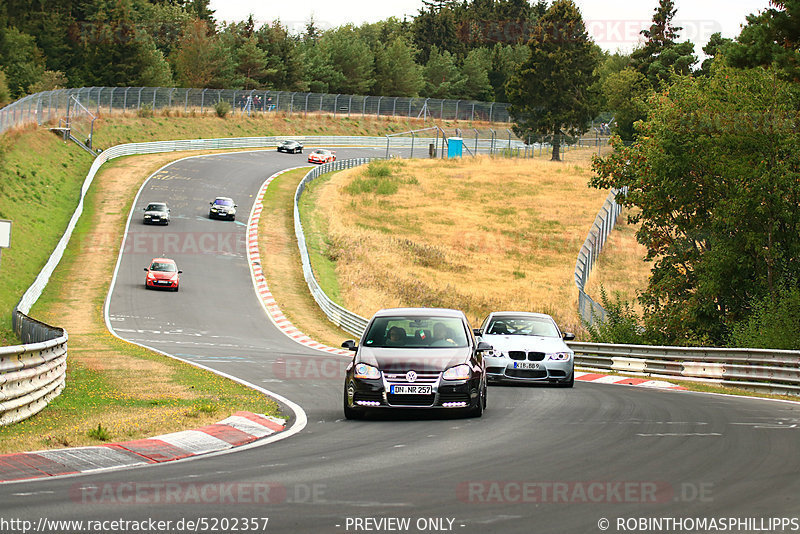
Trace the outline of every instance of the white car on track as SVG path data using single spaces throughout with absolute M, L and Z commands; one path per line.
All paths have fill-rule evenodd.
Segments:
M 563 341 L 574 339 L 574 334 L 567 332 L 562 333 L 550 315 L 538 313 L 505 311 L 491 313 L 475 333 L 483 341 L 492 346 L 494 349 L 485 353 L 487 380 L 497 382 L 535 382 L 556 384 L 565 387 L 572 387 L 574 383 L 574 353 Z

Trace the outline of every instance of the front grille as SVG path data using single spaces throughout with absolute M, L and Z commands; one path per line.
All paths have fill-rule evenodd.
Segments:
M 551 378 L 566 378 L 567 373 L 565 372 L 567 371 L 559 370 L 551 370 L 550 373 Z
M 438 380 L 440 373 L 438 372 L 417 372 L 417 377 L 413 384 L 435 384 Z M 406 372 L 384 372 L 385 380 L 389 383 L 400 383 L 405 384 L 410 383 L 406 378 Z
M 542 361 L 544 360 L 546 355 L 545 353 L 537 352 L 529 352 L 528 355 L 528 360 L 531 361 Z
M 506 369 L 506 376 L 514 378 L 522 378 L 533 379 L 546 378 L 548 373 L 547 374 L 547 370 L 539 370 L 517 369 Z
M 487 374 L 503 374 L 505 370 L 505 367 L 487 367 L 486 372 L 487 370 Z
M 394 394 L 387 394 L 387 400 L 390 405 L 395 406 L 433 406 L 435 396 L 433 394 L 429 395 L 416 395 Z
M 509 351 L 509 355 L 510 359 L 514 360 L 521 361 L 526 359 L 526 353 L 523 351 Z

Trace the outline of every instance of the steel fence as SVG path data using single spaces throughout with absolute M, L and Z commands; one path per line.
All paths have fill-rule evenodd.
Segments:
M 606 310 L 585 292 L 585 286 L 591 271 L 611 232 L 615 226 L 621 210 L 621 205 L 616 202 L 617 195 L 627 193 L 623 190 L 612 190 L 607 197 L 596 217 L 583 244 L 580 249 L 576 262 L 574 274 L 575 282 L 578 289 L 578 309 L 581 319 L 588 324 L 593 324 L 597 321 L 605 321 Z
M 95 115 L 165 109 L 169 108 L 188 112 L 213 113 L 216 103 L 227 102 L 233 115 L 279 112 L 292 113 L 324 113 L 343 116 L 405 117 L 426 119 L 476 121 L 502 123 L 511 122 L 507 103 L 401 97 L 367 96 L 276 91 L 137 87 L 86 87 L 41 92 L 24 97 L 0 110 L 0 134 L 15 126 L 33 123 L 42 124 L 59 121 L 67 116 L 73 101 Z

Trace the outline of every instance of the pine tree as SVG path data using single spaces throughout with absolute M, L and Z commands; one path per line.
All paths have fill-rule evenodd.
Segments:
M 640 32 L 645 38 L 645 45 L 631 53 L 631 63 L 633 67 L 647 78 L 653 88 L 658 90 L 676 74 L 681 75 L 691 74 L 691 68 L 697 61 L 694 51 L 694 45 L 689 41 L 681 43 L 675 42 L 682 27 L 673 26 L 672 21 L 677 11 L 672 0 L 659 0 L 659 6 L 656 8 L 650 28 Z
M 512 105 L 509 110 L 515 122 L 513 129 L 522 139 L 532 135 L 540 139 L 550 137 L 553 148 L 552 160 L 560 161 L 560 146 L 562 134 L 577 135 L 586 131 L 590 120 L 594 117 L 597 98 L 593 91 L 597 76 L 595 72 L 598 63 L 597 52 L 586 31 L 582 17 L 576 5 L 570 0 L 557 0 L 539 21 L 535 29 L 535 35 L 529 42 L 530 56 L 519 68 L 507 85 L 507 94 Z

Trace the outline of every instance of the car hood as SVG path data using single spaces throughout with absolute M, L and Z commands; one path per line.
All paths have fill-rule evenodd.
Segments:
M 546 353 L 559 352 L 572 352 L 566 345 L 561 338 L 536 336 L 504 335 L 482 335 L 481 340 L 490 344 L 495 351 L 501 351 L 505 352 L 509 350 L 532 352 L 542 352 Z
M 421 371 L 440 372 L 450 367 L 469 362 L 470 352 L 469 347 L 457 348 L 416 348 L 412 349 L 400 348 L 379 348 L 361 347 L 359 351 L 358 362 L 369 364 L 383 371 L 394 372 L 404 372 L 410 370 Z
M 160 280 L 171 279 L 178 274 L 175 272 L 153 271 L 149 271 L 151 272 L 149 273 L 153 275 L 155 279 Z
M 155 216 L 166 217 L 168 216 L 168 212 L 162 211 L 152 210 L 150 210 L 145 212 L 146 215 Z

